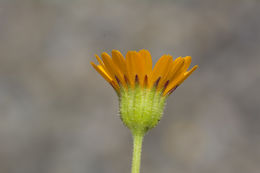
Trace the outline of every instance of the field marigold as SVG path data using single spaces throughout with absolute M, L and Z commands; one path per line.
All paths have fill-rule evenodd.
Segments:
M 133 135 L 134 143 L 132 167 L 132 173 L 139 173 L 140 169 L 141 148 L 143 137 L 148 130 L 156 126 L 161 118 L 165 104 L 165 100 L 193 71 L 197 69 L 197 65 L 188 71 L 188 69 L 191 63 L 191 56 L 181 57 L 174 60 L 171 55 L 163 55 L 158 61 L 152 69 L 152 58 L 148 50 L 132 51 L 128 51 L 125 59 L 120 52 L 116 50 L 112 50 L 112 58 L 106 53 L 101 53 L 102 61 L 96 54 L 96 58 L 100 65 L 95 65 L 92 61 L 91 63 L 94 68 L 101 74 L 106 81 L 110 83 L 117 93 L 119 97 L 120 111 L 120 115 L 123 122 L 131 131 Z
M 165 98 L 171 94 L 193 71 L 197 69 L 197 65 L 188 71 L 188 69 L 191 63 L 191 56 L 179 57 L 173 61 L 172 55 L 163 55 L 158 61 L 152 69 L 152 58 L 148 50 L 132 51 L 128 51 L 125 59 L 123 56 L 118 50 L 112 50 L 112 57 L 105 52 L 101 54 L 102 60 L 96 55 L 96 58 L 100 65 L 95 65 L 92 61 L 91 63 L 94 68 L 99 72 L 106 81 L 110 83 L 117 93 L 120 99 L 120 109 L 121 117 L 125 125 L 132 131 L 139 131 L 144 132 L 156 126 L 161 117 L 165 102 Z

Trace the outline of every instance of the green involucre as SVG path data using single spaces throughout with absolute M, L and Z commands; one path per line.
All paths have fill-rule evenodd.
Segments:
M 151 89 L 142 88 L 138 86 L 134 87 L 136 88 L 128 88 L 130 89 L 121 88 L 120 97 L 120 110 L 121 118 L 124 124 L 131 130 L 133 134 L 141 133 L 142 134 L 146 133 L 148 130 L 156 126 L 161 118 L 165 104 L 166 96 L 162 96 L 162 92 L 158 91 L 157 92 L 155 88 Z

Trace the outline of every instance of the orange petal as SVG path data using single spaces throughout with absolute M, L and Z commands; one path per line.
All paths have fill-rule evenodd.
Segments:
M 112 80 L 116 82 L 117 81 L 116 76 L 119 80 L 121 84 L 122 83 L 125 87 L 126 85 L 123 74 L 120 70 L 114 63 L 110 56 L 106 53 L 105 52 L 101 54 L 102 58 L 102 59 L 107 70 L 111 75 L 111 78 L 114 79 Z
M 180 75 L 180 72 L 184 64 L 184 59 L 181 57 L 177 57 L 179 58 L 175 59 L 174 63 L 172 67 L 172 68 L 169 73 L 168 78 L 170 81 L 170 82 L 174 80 L 178 75 L 179 73 Z
M 101 59 L 100 59 L 98 55 L 95 55 L 96 58 L 100 65 L 104 66 L 104 64 Z
M 112 50 L 112 59 L 114 63 L 123 74 L 127 73 L 126 72 L 126 63 L 124 58 L 122 54 L 117 50 Z
M 174 62 L 172 58 L 168 61 L 168 67 L 165 67 L 169 69 L 166 71 L 165 72 L 165 73 L 161 78 L 157 88 L 159 89 L 157 90 L 161 90 L 164 86 L 165 88 L 166 83 L 168 83 L 171 81 L 167 82 L 169 80 L 169 76 L 171 71 L 174 67 L 172 66 L 174 66 Z
M 114 81 L 112 79 L 109 75 L 104 69 L 101 65 L 97 65 L 99 66 L 95 65 L 92 61 L 91 64 L 95 69 L 98 73 L 100 73 L 103 78 L 112 85 L 112 86 L 116 91 L 118 93 L 120 92 L 120 88 L 118 84 Z
M 112 79 L 109 75 L 109 73 L 108 75 L 104 69 L 103 69 L 101 65 L 98 65 L 98 66 L 92 62 L 91 63 L 91 64 L 95 69 L 99 74 L 100 72 L 100 74 L 106 81 L 110 83 L 112 80 Z
M 140 56 L 141 55 L 144 60 L 144 71 L 145 75 L 148 75 L 149 76 L 152 71 L 152 58 L 149 51 L 147 50 L 143 50 L 145 49 L 139 51 Z
M 107 73 L 111 75 L 107 69 L 102 61 L 99 57 L 98 55 L 95 55 L 96 58 L 99 63 Z
M 198 65 L 194 66 L 190 71 L 184 73 L 184 77 L 179 81 L 178 80 L 178 85 L 179 85 L 193 73 L 198 67 Z
M 171 77 L 171 78 L 170 82 L 172 83 L 177 82 L 181 79 L 179 78 L 183 78 L 184 77 L 184 73 L 186 72 L 190 65 L 191 61 L 191 57 L 187 56 L 188 57 L 183 58 L 179 61 L 181 61 L 180 63 L 182 64 L 178 64 L 178 62 L 176 62 L 176 70 Z
M 168 74 L 169 70 L 170 62 L 172 59 L 173 58 L 169 55 L 163 55 L 158 61 L 155 65 L 154 69 L 153 69 L 150 80 L 150 86 L 148 87 L 152 87 L 153 83 L 160 77 L 163 78 Z
M 186 72 L 189 67 L 191 63 L 191 57 L 189 56 L 185 56 L 187 57 L 182 58 L 184 62 L 182 66 L 181 67 L 173 77 L 172 79 L 174 80 L 174 78 L 178 78 L 178 76 Z
M 134 71 L 134 67 L 133 56 L 134 56 L 132 52 L 133 51 L 128 51 L 126 55 L 126 68 L 127 72 L 126 77 L 127 77 L 129 81 L 131 86 L 134 87 L 134 80 L 135 76 Z
M 189 75 L 199 67 L 197 65 L 195 66 L 189 71 L 181 74 L 175 79 L 171 82 L 170 83 L 167 87 L 164 92 L 164 95 L 166 95 L 169 91 L 175 87 L 180 85 L 185 79 L 188 79 L 186 78 L 190 76 Z
M 184 63 L 183 70 L 186 71 L 187 71 L 187 70 L 189 67 L 191 63 L 192 59 L 190 56 L 185 56 L 187 57 L 184 57 L 185 62 Z
M 144 59 L 135 51 L 128 51 L 126 55 L 126 61 L 127 77 L 129 80 L 132 87 L 134 87 L 135 83 L 135 76 L 137 75 L 142 86 L 142 83 L 144 79 Z

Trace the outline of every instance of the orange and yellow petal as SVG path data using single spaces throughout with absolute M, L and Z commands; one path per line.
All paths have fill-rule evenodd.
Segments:
M 124 74 L 126 73 L 126 63 L 124 58 L 122 54 L 117 50 L 112 50 L 112 59 L 114 63 L 123 75 Z
M 195 66 L 189 71 L 184 73 L 184 77 L 179 81 L 178 80 L 178 85 L 179 85 L 193 73 L 198 67 L 197 65 Z
M 143 49 L 139 51 L 140 56 L 144 59 L 144 68 L 143 66 L 145 73 L 145 75 L 149 76 L 151 74 L 152 70 L 152 58 L 150 52 L 146 50 Z
M 177 72 L 178 74 L 179 72 L 183 66 L 184 64 L 184 59 L 181 57 L 177 57 L 179 58 L 175 59 L 172 67 L 168 75 L 168 78 L 170 82 L 174 80 L 175 76 L 177 76 Z
M 130 82 L 131 87 L 134 87 L 135 85 L 136 80 L 138 79 L 139 83 L 140 82 L 141 84 L 144 79 L 145 70 L 144 68 L 145 62 L 143 57 L 141 57 L 139 53 L 135 51 L 128 51 L 126 55 L 126 63 L 127 77 Z M 137 77 L 139 78 L 136 78 Z
M 111 76 L 111 79 L 112 77 L 113 81 L 118 82 L 118 78 L 121 83 L 121 84 L 125 86 L 125 83 L 123 79 L 123 74 L 120 70 L 120 68 L 118 68 L 114 62 L 108 54 L 104 52 L 104 53 L 101 54 L 103 62 L 108 72 Z
M 172 57 L 169 55 L 163 55 L 158 61 L 155 65 L 154 69 L 153 69 L 149 83 L 150 84 L 149 87 L 153 87 L 151 86 L 157 81 L 161 82 L 159 81 L 166 75 L 167 75 L 170 69 L 170 65 L 172 60 Z
M 199 67 L 197 65 L 193 67 L 190 71 L 186 72 L 183 73 L 178 76 L 177 78 L 170 82 L 170 83 L 165 90 L 163 94 L 165 95 L 169 93 L 170 91 L 178 86 L 186 79 L 188 78 L 186 77 L 189 77 L 192 73 L 193 72 Z
M 101 65 L 95 65 L 92 61 L 91 64 L 95 69 L 106 81 L 110 83 L 117 92 L 119 92 L 120 89 L 118 84 L 114 82 L 110 75 L 107 73 Z
M 112 80 L 112 79 L 109 74 L 105 71 L 101 65 L 97 65 L 92 62 L 91 61 L 91 65 L 95 68 L 96 71 L 100 73 L 100 74 L 106 81 L 111 82 Z

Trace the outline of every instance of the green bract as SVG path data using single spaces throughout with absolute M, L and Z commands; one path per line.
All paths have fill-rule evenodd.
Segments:
M 160 120 L 162 116 L 163 111 L 165 104 L 166 96 L 162 96 L 162 92 L 158 91 L 157 92 L 155 88 L 150 89 L 144 88 L 140 88 L 142 87 L 138 86 L 134 88 L 122 89 L 120 95 L 120 112 L 121 118 L 124 124 L 135 134 L 140 133 L 144 134 L 145 133 L 150 129 L 156 126 Z

